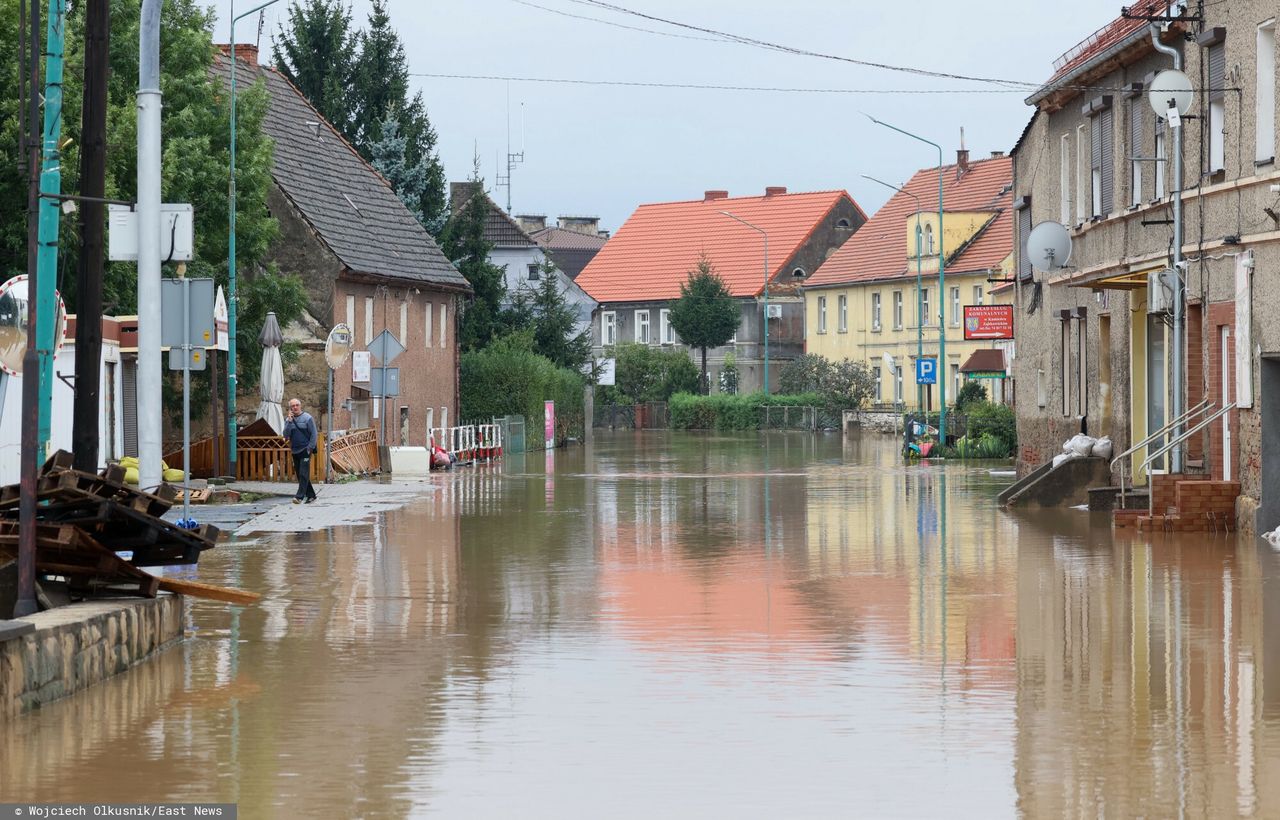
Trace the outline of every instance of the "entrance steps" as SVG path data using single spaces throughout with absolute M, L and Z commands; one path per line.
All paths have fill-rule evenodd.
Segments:
M 1191 474 L 1157 474 L 1150 477 L 1149 501 L 1147 507 L 1117 509 L 1113 512 L 1115 527 L 1134 527 L 1140 532 L 1230 532 L 1235 530 L 1235 502 L 1240 493 L 1240 482 L 1211 480 L 1208 476 Z
M 997 502 L 1005 506 L 1074 506 L 1084 504 L 1088 501 L 1089 487 L 1110 479 L 1109 465 L 1105 459 L 1092 457 L 1070 458 L 1055 467 L 1049 461 L 1009 486 L 997 496 Z

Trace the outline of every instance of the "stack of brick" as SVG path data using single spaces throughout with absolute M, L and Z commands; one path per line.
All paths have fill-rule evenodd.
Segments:
M 1167 474 L 1151 476 L 1150 510 L 1116 511 L 1116 526 L 1136 526 L 1139 531 L 1205 532 L 1230 531 L 1235 529 L 1235 504 L 1240 492 L 1240 483 L 1235 481 L 1214 481 L 1205 476 Z

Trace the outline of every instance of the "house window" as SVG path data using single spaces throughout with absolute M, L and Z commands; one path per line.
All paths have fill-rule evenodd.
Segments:
M 407 339 L 407 334 L 408 302 L 403 300 L 400 304 L 399 341 L 403 344 Z
M 1225 159 L 1224 133 L 1225 125 L 1225 44 L 1220 42 L 1209 46 L 1206 52 L 1208 69 L 1209 105 L 1209 147 L 1207 171 L 1212 174 L 1225 169 Z
M 1062 413 L 1064 417 L 1070 415 L 1071 405 L 1070 399 L 1072 381 L 1071 374 L 1071 365 L 1070 322 L 1064 318 L 1060 323 L 1060 345 L 1061 367 Z
M 373 332 L 374 310 L 374 299 L 371 297 L 365 297 L 365 318 L 364 339 L 366 347 L 372 341 L 374 336 Z
M 899 365 L 894 367 L 894 398 L 895 402 L 903 402 L 903 367 Z
M 355 318 L 355 299 L 354 295 L 347 295 L 345 299 L 346 307 L 346 323 L 354 337 L 356 323 Z
M 440 347 L 445 348 L 447 345 L 447 303 L 441 303 L 439 306 L 439 341 Z
M 847 332 L 847 295 L 842 294 L 838 296 L 838 332 L 843 333 Z
M 527 269 L 528 281 L 540 281 L 541 266 L 536 263 L 529 263 Z
M 1017 208 L 1018 266 L 1018 277 L 1020 281 L 1028 281 L 1032 279 L 1033 269 L 1026 247 L 1026 243 L 1032 229 L 1031 212 L 1031 196 L 1026 196 Z
M 1063 134 L 1060 139 L 1060 222 L 1064 225 L 1071 225 L 1071 169 L 1070 138 L 1069 134 Z
M 878 291 L 872 294 L 871 323 L 871 328 L 873 332 L 880 332 L 882 325 L 882 314 L 881 295 Z
M 882 368 L 877 366 L 872 368 L 874 376 L 875 388 L 874 398 L 878 401 L 883 401 L 882 382 Z
M 433 305 L 431 302 L 426 302 L 424 312 L 424 331 L 425 347 L 428 348 L 432 347 L 433 333 L 432 335 Z
M 960 326 L 962 314 L 960 294 L 960 287 L 951 287 L 951 326 Z
M 616 313 L 613 311 L 604 311 L 601 316 L 601 336 L 602 346 L 614 346 L 617 342 L 617 330 Z
M 650 340 L 650 332 L 649 310 L 648 309 L 634 311 L 634 336 L 633 338 L 636 343 L 647 344 Z
M 984 294 L 982 285 L 974 285 L 972 291 L 973 305 L 980 306 L 984 304 Z
M 1276 34 L 1276 21 L 1273 19 L 1259 26 L 1257 33 L 1255 115 L 1256 146 L 1255 155 L 1256 161 L 1264 164 L 1274 159 L 1276 142 L 1275 101 L 1276 60 L 1275 56 Z
M 1086 350 L 1087 344 L 1087 328 L 1085 319 L 1083 315 L 1077 320 L 1076 347 L 1076 362 L 1077 387 L 1075 400 L 1077 416 L 1083 417 L 1087 415 L 1087 354 Z
M 1090 117 L 1090 142 L 1091 154 L 1090 177 L 1092 217 L 1104 217 L 1110 213 L 1112 205 L 1113 171 L 1113 113 L 1109 97 L 1104 96 L 1089 103 Z
M 926 224 L 924 232 L 924 251 L 925 255 L 932 255 L 935 253 L 934 242 L 934 232 L 931 224 Z
M 961 376 L 958 363 L 954 363 L 950 365 L 952 385 L 952 402 L 958 396 L 961 386 Z
M 1076 136 L 1076 159 L 1075 163 L 1076 171 L 1075 199 L 1076 203 L 1076 223 L 1083 223 L 1088 219 L 1089 201 L 1089 153 L 1087 141 L 1087 126 L 1082 124 L 1077 127 Z
M 818 324 L 817 333 L 821 334 L 826 333 L 827 327 L 827 322 L 826 309 L 827 301 L 825 296 L 819 296 L 817 300 L 818 314 Z
M 1163 198 L 1167 194 L 1166 185 L 1167 172 L 1166 125 L 1164 118 L 1156 117 L 1154 125 L 1154 182 L 1154 198 L 1158 200 Z
M 669 345 L 674 343 L 673 332 L 670 322 L 669 309 L 660 309 L 659 314 L 659 320 L 660 344 Z
M 920 292 L 919 304 L 918 308 L 920 313 L 919 320 L 919 326 L 929 326 L 930 309 L 929 308 L 929 288 L 922 288 Z
M 893 291 L 893 325 L 894 329 L 899 330 L 903 328 L 903 296 L 902 291 Z
M 1144 129 L 1144 109 L 1148 108 L 1148 103 L 1141 95 L 1131 98 L 1129 105 L 1130 121 L 1128 153 L 1132 158 L 1130 162 L 1130 206 L 1136 206 L 1142 203 L 1143 167 L 1143 162 L 1138 159 L 1142 153 Z

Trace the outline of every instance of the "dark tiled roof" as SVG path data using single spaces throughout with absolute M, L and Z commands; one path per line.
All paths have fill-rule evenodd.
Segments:
M 529 235 L 543 247 L 553 250 L 592 250 L 597 251 L 604 246 L 608 238 L 595 234 L 590 234 L 557 226 L 544 228 Z
M 960 368 L 960 373 L 981 372 L 1004 372 L 1006 367 L 1004 351 L 1000 349 L 976 349 Z
M 469 284 L 443 254 L 430 235 L 411 214 L 384 180 L 323 118 L 285 77 L 275 70 L 241 62 L 237 70 L 237 86 L 264 78 L 270 99 L 263 129 L 274 142 L 273 180 L 341 263 L 353 274 L 469 290 Z M 213 71 L 225 82 L 229 81 L 229 59 L 218 54 Z
M 450 207 L 452 220 L 460 212 L 471 205 L 476 196 L 482 197 L 486 212 L 483 239 L 497 248 L 528 248 L 537 246 L 537 242 L 488 195 L 477 182 L 452 182 L 450 186 L 451 200 Z

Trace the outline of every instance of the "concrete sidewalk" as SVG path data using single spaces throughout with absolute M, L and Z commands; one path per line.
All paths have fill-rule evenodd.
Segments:
M 258 532 L 306 532 L 359 523 L 378 512 L 396 509 L 423 495 L 435 491 L 431 479 L 383 481 L 365 480 L 329 485 L 316 485 L 317 500 L 310 504 L 278 503 L 239 526 L 235 531 L 238 536 Z M 242 492 L 257 492 L 292 496 L 297 485 L 266 482 L 236 482 L 229 487 Z

